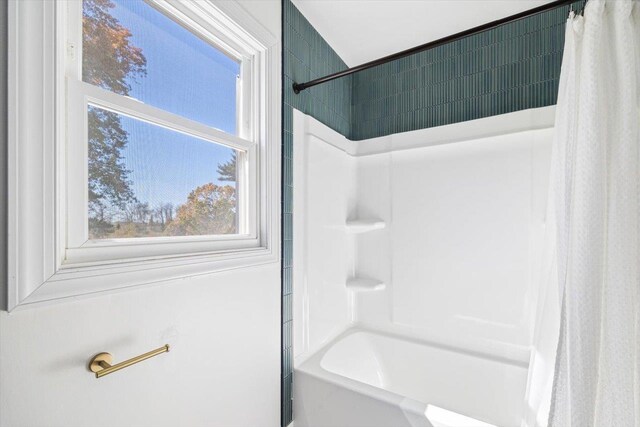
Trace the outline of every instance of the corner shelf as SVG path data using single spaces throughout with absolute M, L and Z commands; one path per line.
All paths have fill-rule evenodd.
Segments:
M 358 277 L 350 277 L 346 283 L 346 287 L 351 290 L 358 291 L 375 291 L 384 290 L 386 286 L 385 283 L 378 280 L 368 278 Z
M 383 220 L 373 219 L 356 219 L 354 220 L 348 220 L 346 223 L 346 230 L 348 233 L 355 234 L 368 232 L 385 228 L 386 224 Z

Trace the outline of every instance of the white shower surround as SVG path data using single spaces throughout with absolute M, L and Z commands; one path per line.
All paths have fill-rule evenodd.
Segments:
M 361 141 L 350 141 L 308 116 L 294 110 L 294 402 L 296 426 L 327 425 L 327 419 L 344 426 L 345 419 L 332 410 L 333 416 L 316 408 L 327 406 L 331 396 L 337 393 L 346 401 L 351 424 L 361 416 L 362 425 L 388 417 L 400 417 L 392 425 L 424 426 L 426 405 L 434 405 L 505 427 L 533 426 L 527 410 L 527 368 L 530 362 L 536 319 L 544 225 L 554 108 L 549 107 Z M 407 382 L 411 375 L 399 379 L 397 370 L 388 370 L 404 360 L 405 371 L 416 374 L 416 381 L 429 382 L 429 372 L 483 367 L 486 360 L 512 369 L 505 379 L 480 368 L 477 383 L 484 377 L 486 390 L 503 385 L 510 402 L 504 410 L 481 413 L 468 410 L 473 400 L 491 402 L 486 392 L 447 398 L 423 401 L 388 385 Z M 345 351 L 381 361 L 376 374 L 391 379 L 385 384 L 365 384 L 355 371 L 327 367 L 326 356 Z M 346 288 L 346 281 L 353 276 L 374 280 L 384 285 L 371 292 L 354 292 Z M 346 233 L 347 220 L 374 220 L 386 225 L 364 234 Z M 378 411 L 357 411 L 357 405 L 370 399 L 387 401 Z M 422 359 L 392 356 L 395 349 L 406 348 L 424 355 Z M 326 394 L 310 391 L 331 384 Z M 521 414 L 522 423 L 515 423 L 512 410 Z M 440 351 L 450 352 L 450 358 L 434 357 Z M 359 336 L 360 345 L 344 343 Z M 358 367 L 345 361 L 344 366 Z

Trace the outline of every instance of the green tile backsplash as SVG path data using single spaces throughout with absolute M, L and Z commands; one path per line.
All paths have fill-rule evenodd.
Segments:
M 282 211 L 282 425 L 287 426 L 293 419 L 292 406 L 293 353 L 292 348 L 292 217 L 293 164 L 292 109 L 297 109 L 312 116 L 353 141 L 469 120 L 526 109 L 552 105 L 556 103 L 568 6 L 510 23 L 483 33 L 305 90 L 296 96 L 292 89 L 293 82 L 303 82 L 345 69 L 346 65 L 289 0 L 283 0 L 283 121 L 282 154 L 283 158 Z M 574 3 L 574 10 L 583 10 L 584 0 Z

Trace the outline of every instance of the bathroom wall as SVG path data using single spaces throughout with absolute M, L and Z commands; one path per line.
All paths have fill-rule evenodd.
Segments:
M 350 114 L 340 115 L 348 119 L 346 124 L 331 119 L 322 103 L 318 103 L 313 95 L 295 96 L 289 103 L 353 140 L 359 140 L 413 130 L 438 126 L 526 109 L 555 105 L 564 41 L 565 24 L 570 7 L 565 6 L 498 27 L 480 34 L 364 71 L 336 81 L 343 82 L 349 92 Z M 306 70 L 295 71 L 295 82 L 307 81 Z M 578 1 L 573 4 L 573 10 L 580 11 L 586 2 Z M 311 68 L 311 79 L 327 74 L 321 73 L 315 76 Z M 291 39 L 291 46 L 299 44 L 295 39 Z M 285 48 L 290 43 L 285 36 Z M 334 87 L 327 91 L 333 93 Z
M 351 77 L 339 79 L 304 91 L 296 95 L 293 91 L 292 86 L 294 82 L 303 82 L 348 68 L 342 60 L 293 4 L 290 0 L 283 0 L 284 72 L 284 101 L 285 107 L 296 109 L 310 115 L 329 127 L 344 135 L 348 135 L 351 121 Z M 285 131 L 292 132 L 290 127 Z
M 369 241 L 359 246 L 358 259 L 360 273 L 384 279 L 389 284 L 384 291 L 359 294 L 356 302 L 358 322 L 370 328 L 417 337 L 433 342 L 513 360 L 523 364 L 528 363 L 535 319 L 538 284 L 535 276 L 538 272 L 542 245 L 552 130 L 542 129 L 457 141 L 440 145 L 407 149 L 358 158 L 358 206 L 366 205 L 373 216 L 376 210 L 388 221 L 390 237 L 367 235 Z M 373 252 L 386 248 L 385 254 Z
M 314 120 L 298 111 L 294 111 L 294 135 L 296 146 L 294 154 L 295 174 L 294 202 L 296 211 L 294 222 L 293 317 L 295 321 L 293 343 L 295 364 L 313 353 L 345 330 L 355 317 L 353 295 L 347 288 L 345 279 L 353 275 L 356 252 L 354 237 L 346 232 L 345 225 L 347 219 L 357 217 L 356 171 L 357 160 L 330 143 L 337 140 L 349 142 L 345 138 L 325 127 L 312 135 L 306 133 L 309 128 L 305 120 Z
M 564 38 L 565 23 L 570 9 L 566 6 L 504 25 L 465 39 L 457 41 L 352 75 L 352 122 L 350 138 L 356 140 L 454 123 L 526 109 L 554 105 L 556 101 Z
M 215 426 L 276 426 L 280 424 L 280 335 L 281 321 L 280 262 L 266 265 L 179 280 L 153 286 L 13 312 L 0 311 L 0 427 L 48 427 Z M 6 293 L 5 247 L 6 171 L 6 2 L 0 2 L 0 110 L 0 184 L 0 247 L 1 261 L 0 295 Z M 109 351 L 120 361 L 160 346 L 165 343 L 173 345 L 170 352 L 98 380 L 87 369 L 87 360 L 100 351 Z M 276 0 L 239 0 L 241 5 L 279 39 L 280 31 L 280 2 Z
M 287 426 L 292 419 L 292 407 L 291 403 L 293 362 L 292 342 L 293 338 L 292 272 L 293 204 L 293 123 L 292 114 L 295 109 L 311 115 L 329 127 L 345 135 L 349 135 L 351 107 L 351 78 L 342 79 L 304 91 L 296 96 L 292 89 L 293 82 L 305 81 L 344 69 L 346 65 L 291 2 L 291 0 L 282 0 L 283 62 L 283 125 L 282 152 L 283 184 L 282 227 L 283 236 L 282 245 L 283 256 L 282 285 L 282 346 L 282 425 Z
M 547 107 L 429 129 L 353 142 L 300 112 L 294 112 L 295 163 L 294 274 L 294 341 L 296 366 L 342 331 L 354 325 L 510 361 L 526 367 L 530 361 L 540 282 L 554 107 Z M 359 234 L 345 235 L 345 223 L 353 218 L 382 220 L 386 228 Z M 372 291 L 350 291 L 346 283 L 351 276 L 373 279 L 385 284 L 383 289 Z

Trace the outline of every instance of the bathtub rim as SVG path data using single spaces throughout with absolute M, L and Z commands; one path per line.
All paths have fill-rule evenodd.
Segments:
M 434 338 L 432 339 L 409 332 L 404 332 L 386 329 L 360 322 L 352 322 L 343 330 L 335 334 L 320 345 L 296 356 L 294 356 L 293 367 L 297 369 L 311 360 L 317 360 L 319 362 L 324 355 L 334 344 L 350 335 L 360 332 L 370 333 L 373 334 L 435 348 L 441 350 L 453 352 L 515 366 L 526 370 L 529 369 L 530 361 L 531 349 L 518 346 L 512 346 L 520 352 L 512 355 L 499 354 L 488 349 L 475 349 L 442 342 Z

